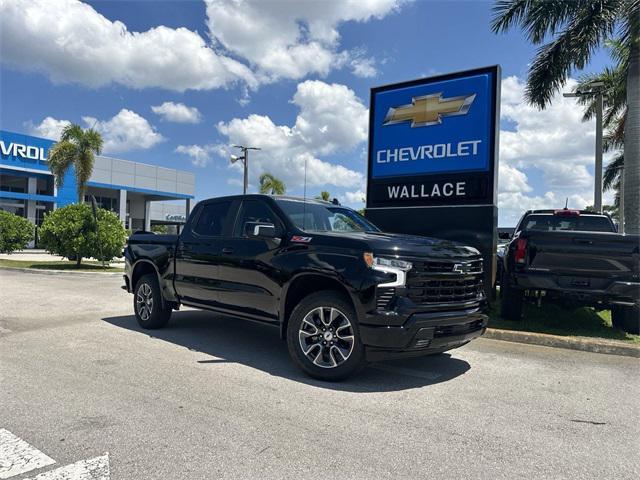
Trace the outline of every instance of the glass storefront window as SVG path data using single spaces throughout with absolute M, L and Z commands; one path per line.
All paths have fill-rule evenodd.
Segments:
M 20 200 L 0 198 L 0 210 L 6 211 L 12 213 L 22 217 L 26 217 L 26 200 Z
M 104 209 L 112 211 L 117 213 L 118 201 L 116 198 L 107 197 L 99 196 L 95 196 L 98 207 Z M 90 204 L 91 200 L 91 195 L 85 195 L 85 202 Z
M 2 174 L 0 177 L 0 190 L 2 191 L 20 193 L 28 193 L 28 177 L 12 175 Z
M 54 196 L 54 177 L 48 177 L 46 178 L 37 178 L 37 194 L 41 195 Z

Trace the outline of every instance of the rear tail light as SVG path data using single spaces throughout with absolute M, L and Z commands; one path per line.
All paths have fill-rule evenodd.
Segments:
M 564 208 L 566 209 L 556 210 L 554 211 L 554 215 L 559 216 L 580 216 L 580 210 L 568 209 Z
M 525 239 L 518 239 L 516 244 L 515 257 L 515 262 L 518 264 L 524 264 L 525 262 L 527 244 L 527 240 Z

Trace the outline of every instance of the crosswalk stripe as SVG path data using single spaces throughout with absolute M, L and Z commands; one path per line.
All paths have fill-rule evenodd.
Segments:
M 81 461 L 43 473 L 31 478 L 24 480 L 109 480 L 110 473 L 109 470 L 109 458 L 107 452 L 104 455 L 90 459 Z
M 29 472 L 35 469 L 41 468 L 56 463 L 54 460 L 5 429 L 0 429 L 0 479 L 7 479 L 14 476 Z

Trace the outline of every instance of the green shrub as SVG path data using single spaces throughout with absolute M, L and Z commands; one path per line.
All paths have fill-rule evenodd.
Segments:
M 102 209 L 98 209 L 97 214 L 98 221 L 97 226 L 91 207 L 87 204 L 76 204 L 61 208 L 47 214 L 39 231 L 39 244 L 51 253 L 74 259 L 79 266 L 83 257 L 91 257 L 103 261 L 108 261 L 115 257 L 120 256 L 126 240 L 126 231 L 115 213 Z
M 151 230 L 153 233 L 160 234 L 167 234 L 168 232 L 168 228 L 166 225 L 162 224 L 151 225 Z
M 4 211 L 0 211 L 0 253 L 10 253 L 25 248 L 29 242 L 33 239 L 34 233 L 34 225 L 26 219 L 12 213 Z

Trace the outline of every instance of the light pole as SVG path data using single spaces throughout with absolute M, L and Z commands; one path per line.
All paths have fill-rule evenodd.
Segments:
M 615 168 L 620 171 L 620 179 L 619 177 L 620 185 L 618 195 L 619 195 L 618 214 L 618 233 L 623 234 L 625 233 L 624 218 L 624 180 L 625 172 L 624 165 Z
M 231 163 L 234 163 L 240 160 L 243 164 L 244 171 L 243 188 L 243 194 L 246 194 L 248 189 L 248 150 L 262 150 L 257 147 L 253 147 L 238 145 L 233 145 L 233 147 L 238 148 L 242 151 L 242 156 L 231 155 L 230 158 Z
M 604 82 L 591 82 L 588 90 L 579 90 L 569 93 L 563 93 L 563 96 L 568 98 L 575 97 L 595 96 L 596 104 L 596 133 L 595 156 L 595 174 L 594 197 L 594 207 L 597 212 L 602 212 L 602 198 L 603 166 L 603 118 L 604 88 Z
M 624 234 L 625 232 L 624 217 L 624 191 L 625 175 L 625 171 L 624 166 L 620 166 L 620 177 L 619 200 L 619 206 L 618 210 L 619 224 L 619 233 Z

